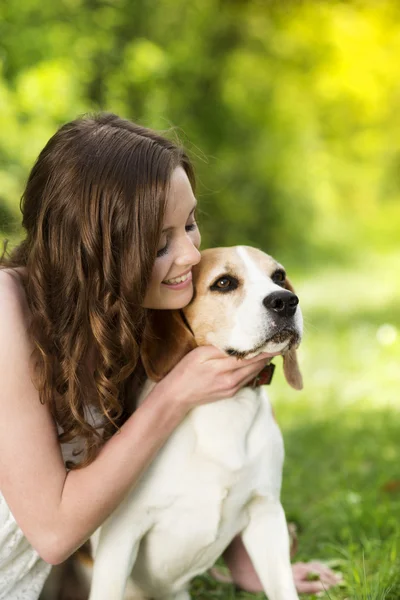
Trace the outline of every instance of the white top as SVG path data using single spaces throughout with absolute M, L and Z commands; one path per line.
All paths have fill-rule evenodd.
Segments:
M 51 566 L 42 560 L 30 544 L 17 524 L 3 497 L 0 492 L 0 600 L 37 600 L 39 596 L 45 581 L 51 570 Z

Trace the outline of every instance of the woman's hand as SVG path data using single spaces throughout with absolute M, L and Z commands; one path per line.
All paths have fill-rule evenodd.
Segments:
M 213 346 L 203 346 L 195 349 L 185 356 L 157 386 L 161 392 L 165 389 L 169 398 L 173 398 L 184 409 L 189 410 L 196 406 L 224 398 L 232 397 L 241 388 L 254 378 L 266 364 L 271 354 L 263 353 L 251 359 L 240 359 L 228 356 L 220 350 Z

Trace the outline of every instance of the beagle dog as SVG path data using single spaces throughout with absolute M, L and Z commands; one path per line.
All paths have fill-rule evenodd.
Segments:
M 123 600 L 129 577 L 130 597 L 136 600 L 190 600 L 188 587 L 192 578 L 210 568 L 236 535 L 240 534 L 269 600 L 298 600 L 292 575 L 288 530 L 280 496 L 284 450 L 282 437 L 264 387 L 250 385 L 243 388 L 233 397 L 196 407 L 176 429 L 142 478 L 118 508 L 92 537 L 94 564 L 90 600 Z M 203 252 L 201 263 L 193 269 L 195 292 L 192 302 L 181 311 L 153 311 L 142 347 L 142 361 L 148 377 L 138 402 L 143 400 L 155 384 L 189 351 L 197 345 L 211 344 L 243 360 L 264 352 L 283 354 L 283 369 L 288 383 L 297 390 L 303 386 L 296 358 L 296 349 L 302 337 L 302 316 L 297 298 L 282 266 L 270 256 L 252 247 L 238 247 L 209 249 Z

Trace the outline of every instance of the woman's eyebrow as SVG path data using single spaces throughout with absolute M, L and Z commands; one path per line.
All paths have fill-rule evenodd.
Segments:
M 197 207 L 197 201 L 196 201 L 193 207 L 188 216 L 188 219 L 192 216 L 195 211 Z M 161 233 L 164 234 L 174 229 L 176 227 L 172 226 L 171 226 L 164 229 L 163 229 Z

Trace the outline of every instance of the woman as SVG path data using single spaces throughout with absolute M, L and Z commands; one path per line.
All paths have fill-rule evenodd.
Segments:
M 51 566 L 65 560 L 101 525 L 144 471 L 173 430 L 193 407 L 231 395 L 253 378 L 264 366 L 266 355 L 242 363 L 211 346 L 192 350 L 156 387 L 136 411 L 135 396 L 144 376 L 139 355 L 149 309 L 174 309 L 184 307 L 192 297 L 191 269 L 199 260 L 200 235 L 195 220 L 194 174 L 188 158 L 180 148 L 151 131 L 109 114 L 101 114 L 67 123 L 50 140 L 39 156 L 30 174 L 22 202 L 24 241 L 7 257 L 4 252 L 0 264 L 0 381 L 0 572 L 0 600 L 36 600 Z M 235 556 L 243 567 L 241 543 L 238 539 L 230 549 L 235 578 Z M 79 439 L 79 445 L 68 459 L 68 442 Z M 250 580 L 256 576 L 250 565 L 246 572 Z

